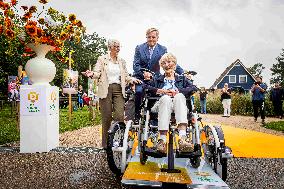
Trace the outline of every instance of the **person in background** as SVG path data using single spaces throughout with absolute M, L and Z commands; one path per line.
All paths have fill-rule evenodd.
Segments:
M 274 109 L 275 116 L 276 116 L 281 119 L 282 119 L 283 115 L 283 111 L 282 107 L 283 103 L 284 93 L 283 89 L 281 88 L 279 82 L 276 82 L 274 87 L 272 89 L 270 95 L 270 99 L 272 102 Z
M 82 85 L 79 85 L 79 89 L 77 94 L 78 100 L 78 106 L 81 110 L 82 109 L 84 105 L 83 100 L 83 95 L 84 93 Z
M 99 99 L 100 108 L 102 119 L 102 146 L 105 150 L 107 147 L 107 141 L 108 131 L 111 125 L 111 121 L 124 122 L 124 111 L 125 99 L 126 95 L 125 92 L 125 88 L 128 83 L 141 83 L 141 81 L 135 78 L 129 76 L 127 72 L 125 60 L 118 56 L 120 49 L 120 41 L 112 39 L 107 42 L 108 44 L 109 54 L 103 55 L 98 58 L 94 71 L 87 70 L 86 72 L 81 73 L 92 79 L 98 79 L 98 86 L 97 95 Z
M 228 83 L 225 83 L 224 86 L 221 91 L 221 98 L 224 110 L 223 118 L 224 117 L 230 117 L 231 109 L 231 91 L 228 86 Z
M 145 80 L 149 80 L 153 77 L 152 73 L 145 71 L 143 71 L 143 68 L 147 69 L 155 73 L 155 75 L 159 75 L 160 73 L 160 68 L 159 61 L 162 55 L 163 55 L 167 52 L 167 48 L 157 43 L 159 38 L 159 33 L 158 29 L 154 28 L 149 28 L 146 32 L 146 37 L 147 41 L 144 43 L 136 46 L 135 51 L 133 64 L 134 76 L 142 81 Z M 142 102 L 144 90 L 143 85 L 136 85 L 135 90 L 135 123 L 137 123 L 140 117 L 140 107 Z M 183 69 L 178 65 L 176 67 L 176 73 L 181 74 L 183 73 Z
M 256 81 L 253 85 L 251 89 L 252 95 L 252 101 L 254 113 L 254 121 L 256 122 L 260 111 L 262 122 L 263 125 L 265 122 L 265 95 L 267 88 L 266 83 L 265 85 L 262 81 L 262 77 L 258 76 L 256 77 Z
M 200 104 L 201 110 L 201 114 L 205 114 L 207 113 L 206 108 L 206 104 L 207 94 L 208 94 L 206 90 L 205 91 L 205 87 L 201 87 L 199 96 L 200 98 Z

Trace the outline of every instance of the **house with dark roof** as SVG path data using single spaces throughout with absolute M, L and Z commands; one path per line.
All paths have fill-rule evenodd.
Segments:
M 221 77 L 217 78 L 213 85 L 209 88 L 214 89 L 222 89 L 225 83 L 227 83 L 229 84 L 229 88 L 238 89 L 240 89 L 246 91 L 246 92 L 250 90 L 252 88 L 251 87 L 256 80 L 252 74 L 249 71 L 238 58 L 235 62 L 234 62 L 228 67 L 225 70 L 220 76 Z

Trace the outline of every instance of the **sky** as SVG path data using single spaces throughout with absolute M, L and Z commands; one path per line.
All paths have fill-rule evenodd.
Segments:
M 225 69 L 238 58 L 247 68 L 257 63 L 261 63 L 266 67 L 263 72 L 264 82 L 268 83 L 271 76 L 270 69 L 277 62 L 275 58 L 280 55 L 282 47 L 284 49 L 284 0 L 50 0 L 47 5 L 65 13 L 66 14 L 75 13 L 86 27 L 89 34 L 95 32 L 107 39 L 116 39 L 120 41 L 122 47 L 119 55 L 126 60 L 128 71 L 132 73 L 132 64 L 136 45 L 146 42 L 145 31 L 151 27 L 159 28 L 160 34 L 158 43 L 167 47 L 168 51 L 176 55 L 178 64 L 184 69 L 196 71 L 197 75 L 194 78 L 194 83 L 199 86 L 210 87 Z M 37 0 L 21 0 L 20 4 L 24 3 L 28 5 L 37 4 Z

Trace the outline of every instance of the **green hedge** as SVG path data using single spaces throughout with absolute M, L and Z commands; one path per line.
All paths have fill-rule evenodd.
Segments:
M 232 95 L 231 114 L 234 115 L 243 115 L 252 116 L 253 114 L 253 108 L 251 98 L 251 94 L 247 93 L 248 94 L 243 94 L 233 93 Z M 220 92 L 216 92 L 214 93 L 209 93 L 207 97 L 207 113 L 218 114 L 223 114 L 223 105 L 222 105 L 220 96 L 221 96 Z M 272 103 L 271 100 L 270 102 L 268 97 L 266 97 L 265 104 L 266 115 L 269 116 L 274 116 Z M 197 109 L 199 113 L 200 111 L 200 105 L 199 96 L 198 92 L 195 96 L 195 106 Z
M 266 128 L 275 130 L 284 132 L 284 121 L 280 121 L 276 122 L 270 122 L 265 124 L 264 127 Z

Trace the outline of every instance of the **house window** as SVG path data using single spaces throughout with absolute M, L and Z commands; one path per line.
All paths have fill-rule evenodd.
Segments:
M 239 83 L 247 83 L 247 75 L 239 75 Z
M 236 75 L 228 75 L 229 79 L 229 83 L 236 83 Z

